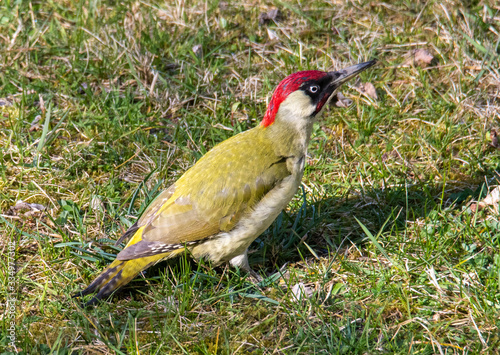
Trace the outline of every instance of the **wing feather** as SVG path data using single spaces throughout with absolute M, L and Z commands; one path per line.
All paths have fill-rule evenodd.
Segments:
M 282 180 L 292 173 L 287 169 L 286 157 L 275 156 L 271 143 L 258 141 L 255 136 L 256 131 L 253 129 L 237 135 L 213 148 L 175 183 L 156 198 L 139 219 L 135 228 L 142 228 L 141 240 L 127 246 L 119 255 L 119 261 L 154 255 L 196 244 L 222 231 L 230 231 L 244 215 L 252 210 L 258 202 Z

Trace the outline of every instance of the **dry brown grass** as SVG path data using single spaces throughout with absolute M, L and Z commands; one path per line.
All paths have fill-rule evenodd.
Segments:
M 496 205 L 471 210 L 469 201 L 481 199 L 498 184 L 498 143 L 494 141 L 500 118 L 500 7 L 494 1 L 386 2 L 375 1 L 249 2 L 177 1 L 167 2 L 29 2 L 0 4 L 0 249 L 3 255 L 0 276 L 5 288 L 8 284 L 9 242 L 16 243 L 16 292 L 1 291 L 5 301 L 16 297 L 16 350 L 28 353 L 286 353 L 495 353 L 499 345 L 500 227 Z M 354 103 L 349 109 L 330 108 L 314 132 L 303 189 L 276 223 L 252 247 L 251 264 L 277 280 L 258 289 L 233 270 L 197 266 L 184 259 L 157 267 L 108 301 L 92 309 L 82 309 L 69 295 L 83 287 L 114 257 L 113 243 L 161 188 L 174 181 L 197 159 L 218 142 L 257 124 L 277 82 L 291 72 L 307 69 L 331 70 L 375 57 L 381 64 L 342 91 Z M 259 26 L 259 15 L 277 7 L 283 16 Z M 298 302 L 291 289 L 301 283 L 313 294 Z M 363 92 L 364 82 L 375 85 L 377 100 Z M 6 306 L 3 329 L 7 334 L 9 314 Z M 0 344 L 8 349 L 10 340 L 3 335 Z M 21 210 L 19 200 L 44 206 L 29 205 Z

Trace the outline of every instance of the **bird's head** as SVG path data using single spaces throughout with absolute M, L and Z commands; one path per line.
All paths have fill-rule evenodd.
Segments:
M 367 62 L 361 63 L 338 71 L 326 72 L 313 70 L 297 72 L 288 76 L 282 80 L 275 90 L 268 107 L 261 125 L 265 127 L 271 125 L 276 121 L 278 117 L 285 119 L 293 120 L 300 125 L 312 123 L 313 119 L 336 93 L 338 88 L 344 83 L 364 70 L 374 65 L 376 61 L 372 60 Z

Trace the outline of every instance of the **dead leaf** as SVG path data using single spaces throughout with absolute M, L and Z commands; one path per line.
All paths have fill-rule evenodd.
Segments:
M 283 13 L 280 10 L 276 9 L 272 9 L 265 13 L 260 13 L 258 18 L 259 24 L 260 25 L 262 26 L 267 24 L 271 22 L 271 21 L 276 22 L 280 21 L 284 19 Z
M 34 203 L 28 203 L 20 200 L 13 206 L 12 206 L 6 211 L 6 215 L 11 216 L 22 216 L 26 217 L 37 216 L 43 216 L 43 211 L 45 211 L 46 207 L 40 204 Z
M 275 31 L 269 28 L 267 28 L 267 31 L 270 41 L 279 40 L 279 37 Z
M 494 130 L 493 129 L 490 133 L 491 141 L 490 145 L 495 148 L 500 149 L 500 146 L 498 142 L 498 135 L 496 131 Z
M 365 82 L 367 83 L 360 83 L 358 87 L 358 88 L 361 92 L 362 93 L 371 98 L 374 100 L 378 100 L 378 96 L 377 95 L 376 90 L 373 84 L 369 82 Z
M 408 53 L 407 58 L 404 62 L 403 65 L 416 65 L 425 67 L 432 64 L 432 63 L 436 61 L 435 57 L 428 51 L 425 49 L 420 48 L 411 51 Z
M 201 44 L 197 44 L 198 45 L 194 45 L 192 48 L 193 53 L 199 58 L 201 58 L 203 54 L 203 49 Z
M 496 186 L 493 190 L 492 189 L 484 199 L 476 203 L 471 203 L 469 207 L 470 207 L 471 211 L 475 212 L 483 209 L 487 206 L 492 206 L 496 213 L 498 213 L 498 207 L 500 200 L 500 186 Z
M 482 202 L 488 205 L 498 205 L 498 204 L 500 201 L 500 186 L 496 186 L 482 201 Z
M 13 105 L 12 101 L 10 99 L 6 98 L 0 98 L 0 106 L 2 106 L 9 107 Z
M 332 98 L 330 102 L 330 105 L 334 105 L 341 108 L 345 108 L 349 107 L 352 103 L 352 100 L 349 99 L 344 96 L 341 92 L 337 92 L 337 94 L 333 97 Z
M 27 210 L 42 211 L 46 209 L 46 207 L 40 204 L 32 203 L 28 203 L 21 200 L 17 201 L 16 205 L 12 206 L 12 209 L 15 210 Z
M 36 131 L 40 129 L 40 125 L 41 115 L 37 115 L 31 123 L 30 125 L 29 132 Z
M 94 195 L 91 200 L 90 204 L 90 208 L 95 211 L 98 211 L 103 212 L 105 209 L 104 203 L 102 201 L 97 195 Z
M 299 301 L 305 298 L 310 298 L 313 294 L 314 291 L 312 287 L 308 286 L 307 287 L 304 283 L 300 282 L 300 283 L 294 285 L 291 289 L 292 293 L 294 296 L 296 301 Z

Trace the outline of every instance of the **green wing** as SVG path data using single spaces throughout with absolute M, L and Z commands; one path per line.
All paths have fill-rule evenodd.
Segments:
M 233 137 L 216 146 L 203 157 L 176 182 L 169 188 L 160 194 L 146 210 L 135 226 L 136 230 L 143 226 L 141 240 L 126 247 L 118 256 L 119 261 L 149 256 L 181 248 L 187 245 L 193 245 L 220 232 L 231 230 L 245 214 L 250 212 L 261 199 L 280 182 L 292 173 L 287 168 L 286 157 L 276 156 L 271 142 L 259 138 L 260 126 Z

